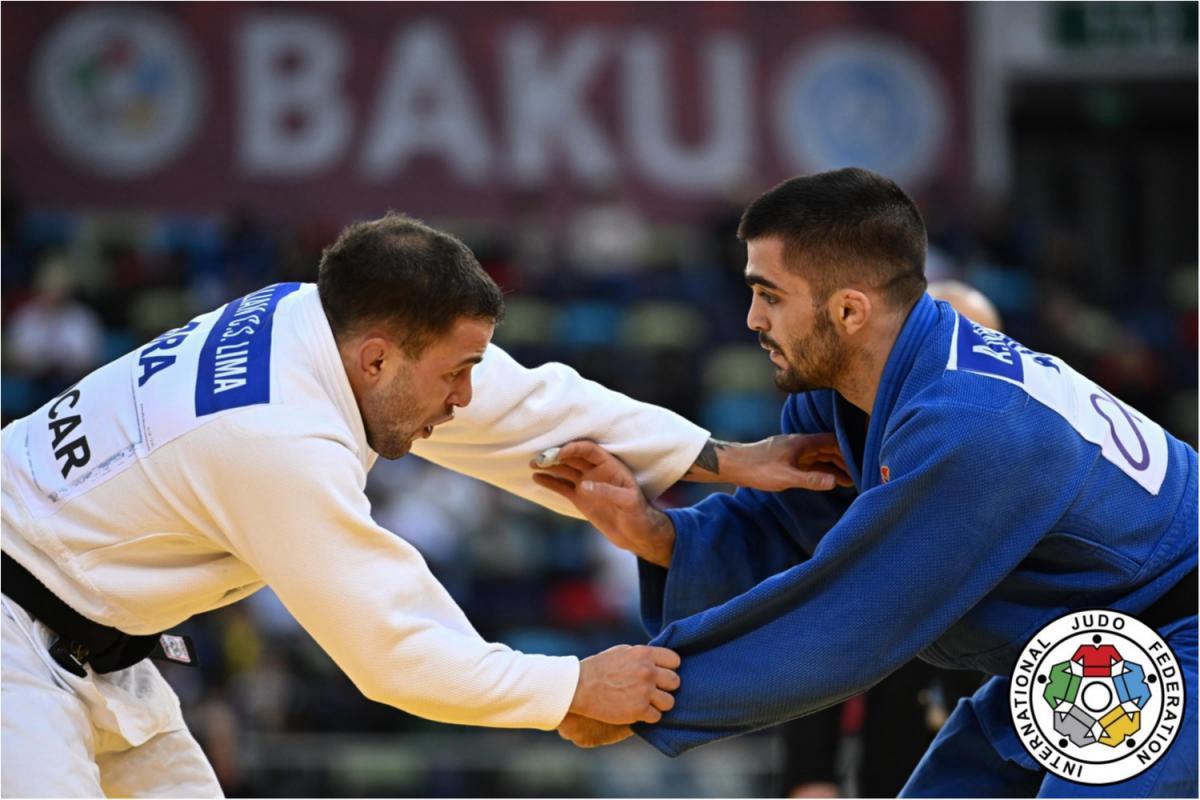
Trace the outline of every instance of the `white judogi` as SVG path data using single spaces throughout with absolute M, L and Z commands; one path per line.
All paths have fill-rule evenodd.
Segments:
M 278 284 L 231 303 L 92 373 L 69 391 L 3 430 L 3 548 L 69 605 L 90 619 L 137 635 L 165 630 L 198 613 L 233 603 L 267 584 L 367 697 L 430 719 L 461 724 L 552 729 L 566 714 L 579 677 L 576 658 L 523 654 L 481 638 L 412 546 L 373 523 L 363 488 L 374 456 L 314 285 Z M 526 370 L 494 346 L 475 370 L 474 401 L 413 452 L 568 514 L 571 506 L 532 482 L 527 464 L 539 450 L 577 438 L 593 438 L 627 461 L 651 497 L 676 481 L 693 462 L 709 434 L 676 415 L 605 389 L 558 363 Z M 4 621 L 3 795 L 100 793 L 106 754 L 153 746 L 163 751 L 164 734 L 180 733 L 170 745 L 184 775 L 192 775 L 198 748 L 183 727 L 176 698 L 149 661 L 117 673 L 76 678 L 58 667 L 45 651 L 49 633 L 6 598 Z M 38 695 L 72 696 L 75 723 L 53 735 L 44 729 Z M 161 775 L 130 778 L 125 767 L 121 793 L 165 793 Z M 209 769 L 204 794 L 220 793 Z M 204 779 L 180 778 L 194 795 Z M 88 775 L 63 777 L 77 762 Z M 58 736 L 63 754 L 44 750 Z

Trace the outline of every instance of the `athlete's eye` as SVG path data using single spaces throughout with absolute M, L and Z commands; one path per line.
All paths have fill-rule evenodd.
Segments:
M 777 297 L 761 290 L 754 292 L 758 297 L 762 298 L 767 305 L 775 305 L 778 301 Z

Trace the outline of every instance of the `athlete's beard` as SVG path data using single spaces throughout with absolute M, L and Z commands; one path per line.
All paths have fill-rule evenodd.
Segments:
M 832 323 L 825 314 L 819 311 L 816 315 L 813 328 L 808 335 L 791 339 L 786 349 L 776 342 L 763 334 L 759 334 L 760 343 L 771 347 L 781 354 L 787 364 L 786 368 L 777 368 L 773 381 L 780 390 L 790 393 L 796 393 L 819 389 L 834 388 L 837 377 L 842 373 L 848 358 L 845 347 L 838 339 Z
M 409 452 L 415 439 L 421 432 L 426 422 L 412 388 L 412 375 L 406 370 L 398 373 L 386 390 L 376 392 L 363 398 L 362 410 L 368 445 L 383 458 L 391 460 L 399 459 Z

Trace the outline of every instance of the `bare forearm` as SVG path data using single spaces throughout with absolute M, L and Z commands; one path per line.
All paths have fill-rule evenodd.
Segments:
M 826 491 L 838 484 L 847 486 L 851 483 L 835 437 L 831 434 L 774 435 L 755 443 L 734 443 L 713 439 L 708 440 L 693 464 L 683 476 L 684 480 L 696 482 L 719 482 L 768 491 L 779 491 L 795 488 Z
M 723 463 L 728 473 L 731 462 L 736 460 L 735 450 L 744 446 L 715 439 L 709 439 L 703 447 L 692 466 L 682 475 L 682 480 L 705 483 L 727 481 L 721 474 Z

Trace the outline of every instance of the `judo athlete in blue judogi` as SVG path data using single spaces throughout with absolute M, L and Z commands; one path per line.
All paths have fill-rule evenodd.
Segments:
M 830 492 L 742 490 L 664 513 L 649 506 L 620 464 L 589 442 L 566 446 L 561 468 L 537 480 L 570 498 L 612 542 L 639 555 L 643 618 L 654 642 L 683 656 L 675 708 L 656 726 L 635 726 L 635 732 L 667 755 L 814 712 L 863 691 L 916 656 L 941 667 L 980 670 L 994 677 L 955 710 L 903 790 L 909 796 L 1197 796 L 1196 674 L 1197 452 L 1053 356 L 1040 354 L 969 320 L 924 293 L 925 228 L 911 200 L 892 182 L 862 170 L 850 169 L 793 179 L 765 194 L 748 208 L 738 234 L 748 242 L 747 281 L 755 292 L 748 319 L 777 369 L 776 382 L 790 393 L 781 416 L 785 433 L 836 433 L 853 486 Z M 1131 614 L 1156 629 L 1173 650 L 1185 675 L 1184 714 L 1173 743 L 1152 767 L 1122 783 L 1095 786 L 1066 780 L 1044 770 L 1022 745 L 1009 712 L 1009 681 L 1021 649 L 1043 626 L 1073 610 L 1101 607 Z M 590 745 L 624 734 L 597 729 Z

